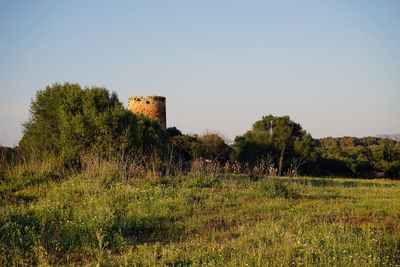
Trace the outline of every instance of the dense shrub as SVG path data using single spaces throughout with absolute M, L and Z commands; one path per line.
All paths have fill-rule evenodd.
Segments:
M 267 157 L 272 157 L 278 167 L 278 173 L 279 175 L 290 168 L 300 168 L 303 164 L 310 165 L 316 160 L 317 156 L 315 149 L 316 143 L 309 134 L 298 124 L 292 121 L 289 116 L 276 117 L 269 115 L 262 118 L 262 119 L 254 123 L 252 130 L 248 131 L 243 135 L 236 138 L 233 147 L 234 150 L 232 156 L 233 160 L 237 160 L 241 162 L 248 162 L 252 165 Z
M 65 164 L 74 163 L 79 157 L 80 153 L 91 150 L 95 150 L 104 155 L 110 155 L 116 152 L 144 151 L 153 146 L 162 146 L 164 134 L 158 125 L 142 117 L 137 117 L 123 107 L 115 92 L 111 94 L 104 88 L 93 87 L 82 89 L 79 84 L 64 83 L 66 84 L 55 84 L 37 92 L 36 97 L 32 102 L 30 110 L 31 114 L 29 121 L 24 124 L 24 133 L 19 145 L 25 155 L 33 155 L 43 157 L 50 155 L 60 157 Z
M 220 135 L 213 133 L 208 133 L 210 134 L 205 134 L 197 138 L 197 142 L 194 142 L 192 148 L 192 153 L 195 158 L 201 158 L 215 162 L 223 163 L 229 160 L 231 149 Z
M 194 142 L 197 142 L 197 138 L 198 137 L 185 134 L 180 134 L 182 135 L 176 135 L 171 137 L 170 139 L 170 143 L 173 149 L 176 156 L 185 162 L 191 161 L 193 158 L 192 151 L 192 147 Z
M 320 144 L 319 151 L 321 155 L 321 159 L 317 165 L 322 167 L 319 174 L 326 175 L 356 177 L 381 177 L 400 178 L 400 143 L 393 140 L 371 137 L 360 138 L 352 137 L 347 137 L 335 138 L 330 137 L 320 139 Z
M 232 149 L 225 141 L 221 136 L 215 133 L 208 133 L 200 136 L 196 135 L 179 134 L 177 130 L 168 130 L 170 137 L 172 132 L 174 132 L 170 140 L 172 146 L 174 150 L 178 157 L 184 161 L 191 161 L 197 159 L 201 159 L 213 162 L 219 163 L 223 163 L 227 162 L 230 158 L 231 153 Z
M 236 138 L 233 147 L 232 159 L 254 166 L 261 160 L 267 159 L 272 166 L 277 166 L 277 175 L 294 175 L 303 174 L 308 175 L 356 177 L 377 177 L 400 178 L 400 143 L 392 140 L 374 137 L 367 137 L 363 138 L 351 137 L 313 139 L 300 125 L 290 120 L 289 116 L 277 117 L 269 115 L 264 117 L 259 121 L 255 122 L 252 129 L 243 135 Z

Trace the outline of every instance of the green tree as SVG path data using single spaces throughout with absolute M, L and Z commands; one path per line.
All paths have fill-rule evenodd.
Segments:
M 199 137 L 186 134 L 183 134 L 179 135 L 175 135 L 170 138 L 170 144 L 171 144 L 174 151 L 174 152 L 179 159 L 187 163 L 193 159 L 193 154 L 192 150 L 193 150 L 194 143 L 198 142 L 198 138 Z
M 392 140 L 374 137 L 366 137 L 362 138 L 350 137 L 345 137 L 335 138 L 330 137 L 320 139 L 320 144 L 321 160 L 319 164 L 322 175 L 350 176 L 355 177 L 388 177 L 395 178 L 400 176 L 398 166 L 400 166 L 400 143 Z
M 26 155 L 34 153 L 43 157 L 50 154 L 58 156 L 66 162 L 77 160 L 81 152 L 93 150 L 104 155 L 108 155 L 120 151 L 128 152 L 134 150 L 143 149 L 147 146 L 159 145 L 163 139 L 160 127 L 144 118 L 135 116 L 125 108 L 118 99 L 116 93 L 111 94 L 104 88 L 95 87 L 82 89 L 79 84 L 64 83 L 48 86 L 43 90 L 37 92 L 36 97 L 31 104 L 29 121 L 24 124 L 23 136 L 19 146 Z
M 200 136 L 197 140 L 197 142 L 194 142 L 192 146 L 192 153 L 195 158 L 201 158 L 211 160 L 211 161 L 223 163 L 229 160 L 231 149 L 220 135 L 214 133 L 210 133 Z
M 252 130 L 236 138 L 234 146 L 233 160 L 246 161 L 253 164 L 258 160 L 270 154 L 275 160 L 278 167 L 278 174 L 281 175 L 283 173 L 285 166 L 287 167 L 296 160 L 297 167 L 307 162 L 314 161 L 317 156 L 315 149 L 315 142 L 310 135 L 305 132 L 299 124 L 292 121 L 289 116 L 276 117 L 271 115 L 262 117 L 262 119 L 254 123 Z

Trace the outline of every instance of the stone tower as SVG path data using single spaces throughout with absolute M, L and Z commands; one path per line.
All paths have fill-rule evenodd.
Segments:
M 158 122 L 162 129 L 166 131 L 166 98 L 161 96 L 150 96 L 146 97 L 138 96 L 133 96 L 128 99 L 128 109 L 133 113 L 138 115 L 142 114 L 152 120 Z

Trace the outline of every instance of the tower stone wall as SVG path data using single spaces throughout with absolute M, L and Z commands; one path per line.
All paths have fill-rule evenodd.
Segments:
M 128 109 L 132 112 L 137 115 L 141 114 L 145 116 L 154 121 L 158 122 L 162 129 L 166 130 L 166 98 L 161 96 L 150 96 L 146 97 L 138 96 L 133 96 L 128 99 Z

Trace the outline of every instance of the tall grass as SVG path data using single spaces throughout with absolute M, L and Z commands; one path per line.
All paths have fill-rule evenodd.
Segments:
M 0 266 L 26 265 L 175 266 L 301 266 L 400 266 L 400 185 L 397 181 L 274 177 L 269 172 L 270 165 L 263 163 L 254 170 L 245 165 L 221 166 L 216 163 L 198 160 L 190 169 L 181 165 L 173 167 L 153 154 L 146 157 L 135 155 L 116 155 L 107 158 L 92 154 L 83 155 L 79 168 L 59 171 L 57 162 L 21 162 L 7 167 L 0 184 L 1 201 L 0 212 Z

